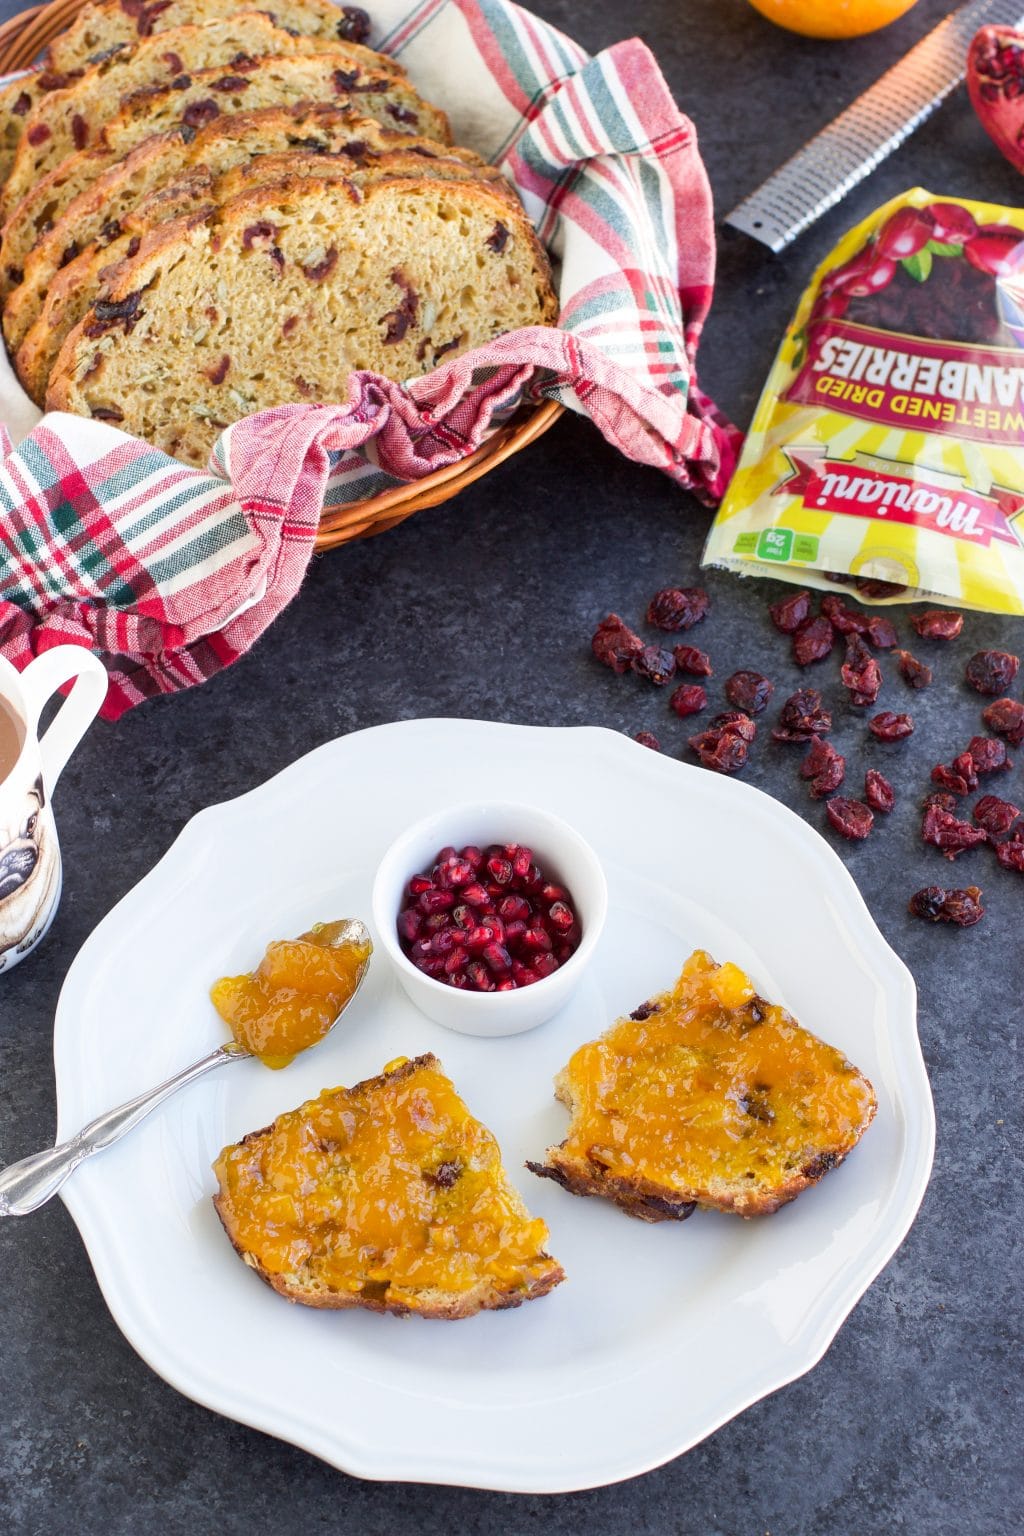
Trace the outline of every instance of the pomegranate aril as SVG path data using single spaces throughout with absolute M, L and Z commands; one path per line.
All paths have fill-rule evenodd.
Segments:
M 511 856 L 513 876 L 520 880 L 527 876 L 533 861 L 532 851 L 526 847 L 518 847 Z
M 570 959 L 575 950 L 575 945 L 563 942 L 555 947 L 554 954 L 560 966 Z
M 503 921 L 516 920 L 526 920 L 531 914 L 530 904 L 523 896 L 516 894 L 511 894 L 502 898 L 498 906 L 498 914 Z
M 526 875 L 517 882 L 519 889 L 531 894 L 541 888 L 544 882 L 544 876 L 542 871 L 536 863 L 532 863 Z
M 431 938 L 418 938 L 410 945 L 409 956 L 413 963 L 419 966 L 437 958 Z
M 487 871 L 494 883 L 500 886 L 507 886 L 513 878 L 513 868 L 511 863 L 507 858 L 499 857 L 492 857 L 487 859 L 486 864 Z
M 433 954 L 446 957 L 456 948 L 463 944 L 465 937 L 462 931 L 451 926 L 447 926 L 433 934 L 431 942 Z
M 523 950 L 530 953 L 549 952 L 552 948 L 552 939 L 546 930 L 538 925 L 534 925 L 526 928 L 521 938 L 520 943 Z
M 421 892 L 417 899 L 418 905 L 423 913 L 428 916 L 435 913 L 451 910 L 455 904 L 455 898 L 453 892 L 433 888 Z
M 550 926 L 560 933 L 567 933 L 575 923 L 575 917 L 572 911 L 563 901 L 554 902 L 548 912 L 548 919 Z
M 449 975 L 461 970 L 469 958 L 468 950 L 458 945 L 449 952 L 444 959 L 444 972 Z
M 435 866 L 435 881 L 441 889 L 455 889 L 468 883 L 472 880 L 474 872 L 468 862 L 454 857 Z
M 534 972 L 539 979 L 545 977 L 559 969 L 559 962 L 553 954 L 546 953 L 538 956 L 533 963 Z
M 417 896 L 433 888 L 433 882 L 429 877 L 420 875 L 415 875 L 410 878 L 407 888 L 408 893 L 413 896 Z
M 451 915 L 452 922 L 458 927 L 464 929 L 471 929 L 477 925 L 477 913 L 467 905 L 463 903 L 453 908 Z
M 512 978 L 518 988 L 534 984 L 539 978 L 537 974 L 532 967 L 518 960 L 513 960 Z
M 527 924 L 524 920 L 514 919 L 505 924 L 505 945 L 510 948 L 515 948 L 526 930 Z
M 490 909 L 493 905 L 492 899 L 486 888 L 478 881 L 462 888 L 460 892 L 463 902 L 476 909 Z
M 446 973 L 444 979 L 446 984 L 457 989 L 469 989 L 469 979 L 464 970 L 458 970 L 451 973 Z
M 435 867 L 457 857 L 457 851 L 453 845 L 447 845 L 437 852 L 435 860 Z
M 444 960 L 439 957 L 428 957 L 420 961 L 414 962 L 424 975 L 429 975 L 432 979 L 441 980 L 445 978 Z
M 494 981 L 486 965 L 481 960 L 472 960 L 466 966 L 465 971 L 470 986 L 474 989 L 480 991 L 494 991 Z
M 504 975 L 511 971 L 512 958 L 507 949 L 499 943 L 494 942 L 487 945 L 482 952 L 481 958 L 491 972 Z
M 421 931 L 422 935 L 435 935 L 442 931 L 446 931 L 451 925 L 451 913 L 444 911 L 440 911 L 424 918 Z
M 483 863 L 483 854 L 481 849 L 475 845 L 467 845 L 459 851 L 459 857 L 469 864 L 474 873 L 478 872 Z
M 422 915 L 413 908 L 406 908 L 400 912 L 397 921 L 397 927 L 400 938 L 410 945 L 418 936 L 423 920 Z
M 546 907 L 558 902 L 565 902 L 569 896 L 566 888 L 560 885 L 552 883 L 546 883 L 540 892 L 541 900 Z

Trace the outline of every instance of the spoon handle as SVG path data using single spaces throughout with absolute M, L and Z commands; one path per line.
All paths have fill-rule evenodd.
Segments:
M 226 1044 L 177 1073 L 160 1085 L 97 1117 L 70 1139 L 56 1146 L 25 1158 L 0 1171 L 0 1216 L 29 1214 L 50 1199 L 83 1160 L 111 1145 L 132 1129 L 154 1108 L 179 1089 L 204 1074 L 230 1061 L 248 1058 L 249 1053 L 233 1044 Z

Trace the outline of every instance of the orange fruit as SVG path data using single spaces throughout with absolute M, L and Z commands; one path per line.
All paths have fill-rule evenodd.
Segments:
M 909 10 L 916 0 L 749 0 L 756 10 L 777 25 L 809 37 L 834 39 L 860 36 L 886 26 Z

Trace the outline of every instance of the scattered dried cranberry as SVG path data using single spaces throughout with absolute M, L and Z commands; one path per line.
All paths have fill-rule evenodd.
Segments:
M 611 613 L 601 621 L 592 639 L 591 648 L 596 659 L 620 675 L 628 671 L 634 658 L 644 650 L 643 640 L 632 631 L 618 615 Z
M 841 676 L 844 686 L 850 691 L 850 703 L 856 707 L 865 707 L 875 702 L 881 687 L 881 674 L 878 664 L 859 635 L 854 633 L 846 637 L 846 659 L 841 669 Z
M 872 811 L 862 802 L 844 797 L 837 796 L 826 802 L 825 808 L 828 819 L 836 831 L 846 838 L 852 840 L 863 840 L 868 836 L 873 826 L 874 819 Z
M 998 862 L 1002 867 L 1015 872 L 1024 874 L 1024 841 L 1021 837 L 1019 829 L 1014 835 L 1005 841 L 995 845 L 995 851 Z
M 516 844 L 491 845 L 485 851 L 471 844 L 458 851 L 450 845 L 440 850 L 429 872 L 415 875 L 408 880 L 396 925 L 402 950 L 422 972 L 450 986 L 479 991 L 507 990 L 535 983 L 558 968 L 577 950 L 582 934 L 568 891 L 548 880 L 527 847 Z
M 702 588 L 670 588 L 657 592 L 648 605 L 646 617 L 649 624 L 664 631 L 673 632 L 688 629 L 706 617 L 710 607 L 708 595 Z
M 988 835 L 984 829 L 974 827 L 969 823 L 934 805 L 930 805 L 926 808 L 922 823 L 922 840 L 941 849 L 946 858 L 953 860 L 963 851 L 988 841 Z
M 924 612 L 910 615 L 910 623 L 917 633 L 924 638 L 938 640 L 952 640 L 959 636 L 963 627 L 963 614 L 951 609 L 931 609 Z
M 769 613 L 773 623 L 780 632 L 789 635 L 793 635 L 809 617 L 810 605 L 810 592 L 801 591 L 781 599 L 769 607 Z
M 1024 705 L 1008 698 L 1002 698 L 987 706 L 983 712 L 982 719 L 987 727 L 1006 739 L 1012 745 L 1018 746 L 1024 744 Z
M 924 810 L 933 805 L 943 810 L 955 813 L 958 807 L 958 801 L 955 794 L 945 791 L 933 791 L 926 795 L 923 804 Z
M 788 698 L 780 711 L 779 724 L 772 731 L 773 738 L 780 741 L 805 741 L 816 735 L 823 735 L 832 729 L 831 713 L 823 708 L 820 692 L 813 689 L 801 689 Z
M 878 578 L 864 577 L 857 576 L 854 580 L 854 587 L 863 595 L 872 599 L 880 599 L 897 595 L 906 591 L 906 585 Z
M 756 726 L 746 715 L 735 718 L 719 715 L 709 728 L 689 739 L 689 745 L 698 756 L 703 766 L 721 773 L 735 773 L 744 766 Z M 747 735 L 746 726 L 751 734 Z
M 829 742 L 815 736 L 800 766 L 800 776 L 810 781 L 810 792 L 813 798 L 824 798 L 839 788 L 845 778 L 845 758 L 836 751 Z
M 970 758 L 976 773 L 980 775 L 1005 770 L 1012 768 L 1012 759 L 1009 758 L 1004 741 L 984 736 L 973 736 L 968 744 L 966 752 Z
M 749 744 L 753 743 L 757 733 L 757 726 L 755 721 L 743 712 L 732 710 L 721 713 L 711 720 L 711 726 L 717 729 L 728 728 L 741 736 L 743 740 Z
M 931 669 L 916 659 L 909 651 L 897 650 L 896 654 L 900 673 L 904 680 L 914 689 L 922 689 L 931 683 L 933 674 Z
M 682 718 L 698 713 L 707 706 L 707 695 L 705 689 L 699 685 L 690 685 L 684 684 L 675 689 L 669 699 L 669 707 Z
M 907 714 L 898 714 L 891 711 L 882 711 L 868 722 L 868 730 L 881 742 L 892 742 L 905 739 L 913 733 L 914 725 L 911 716 Z
M 939 764 L 932 768 L 931 779 L 954 796 L 963 796 L 977 787 L 978 781 L 970 755 L 965 753 L 948 765 Z
M 740 670 L 731 675 L 725 682 L 724 689 L 727 700 L 736 708 L 752 715 L 760 714 L 766 707 L 774 691 L 774 684 L 764 676 L 754 671 Z
M 947 889 L 936 886 L 931 886 L 918 891 L 911 898 L 907 908 L 911 915 L 934 922 L 945 921 L 961 927 L 969 927 L 980 921 L 985 912 L 981 904 L 982 892 L 977 886 L 963 889 Z
M 656 685 L 661 686 L 669 682 L 675 673 L 676 665 L 673 653 L 668 649 L 655 645 L 642 646 L 639 653 L 633 656 L 631 664 L 633 671 L 638 675 L 646 678 Z
M 834 645 L 834 631 L 832 625 L 826 617 L 820 616 L 805 621 L 793 634 L 793 656 L 798 665 L 806 666 L 829 655 Z
M 866 616 L 848 607 L 840 595 L 830 594 L 821 600 L 821 611 L 829 620 L 835 630 L 840 634 L 865 633 L 867 626 Z
M 689 675 L 701 677 L 711 677 L 713 671 L 711 663 L 707 654 L 695 646 L 681 645 L 675 647 L 673 652 L 678 670 Z
M 981 694 L 991 696 L 1002 694 L 1012 683 L 1018 672 L 1020 663 L 1017 656 L 1004 652 L 991 650 L 976 652 L 966 665 L 966 681 Z
M 635 735 L 634 739 L 638 744 L 658 752 L 662 751 L 659 739 L 651 732 L 642 730 Z
M 895 803 L 895 795 L 893 787 L 881 773 L 873 769 L 867 769 L 865 776 L 865 800 L 873 811 L 888 814 L 893 810 Z
M 978 800 L 973 809 L 972 815 L 975 822 L 986 830 L 993 837 L 1000 836 L 1008 832 L 1021 813 L 1020 808 L 1010 802 L 1002 800 L 994 795 L 985 795 Z
M 877 649 L 889 650 L 895 648 L 898 644 L 898 633 L 890 620 L 882 616 L 874 615 L 868 618 L 865 633 L 867 640 Z

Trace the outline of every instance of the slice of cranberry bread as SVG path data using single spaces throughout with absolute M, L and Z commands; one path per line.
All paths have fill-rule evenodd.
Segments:
M 53 40 L 45 56 L 44 69 L 53 72 L 66 72 L 87 67 L 100 54 L 137 42 L 140 38 L 185 25 L 230 16 L 238 10 L 238 0 L 158 0 L 157 4 L 132 3 L 128 0 L 101 0 L 81 7 L 66 30 Z M 351 6 L 338 6 L 326 0 L 273 0 L 272 13 L 276 24 L 292 33 L 345 42 L 366 43 L 369 33 L 369 19 L 364 10 Z
M 63 213 L 54 218 L 56 198 L 50 200 L 50 227 L 23 259 L 21 282 L 8 295 L 3 312 L 3 333 L 11 352 L 16 351 L 37 319 L 58 275 L 93 245 L 107 245 L 121 233 L 121 221 L 154 189 L 171 184 L 193 167 L 205 166 L 214 176 L 249 163 L 254 156 L 301 151 L 313 155 L 344 154 L 352 165 L 371 165 L 379 156 L 401 146 L 417 157 L 421 166 L 439 156 L 460 161 L 489 176 L 485 162 L 473 152 L 384 127 L 349 110 L 322 106 L 275 109 L 219 117 L 193 136 L 174 130 L 148 138 L 115 166 L 110 166 L 72 199 Z M 14 260 L 31 231 L 27 223 L 9 228 L 4 247 Z
M 247 191 L 201 222 L 177 221 L 145 236 L 139 254 L 119 267 L 106 294 L 66 338 L 51 376 L 46 407 L 109 420 L 190 463 L 202 465 L 223 426 L 253 412 L 288 402 L 345 400 L 349 371 L 362 368 L 403 381 L 427 372 L 443 357 L 470 350 L 511 329 L 553 323 L 558 309 L 546 258 L 526 217 L 487 184 L 432 181 L 426 173 L 420 181 L 387 179 L 360 191 L 345 182 L 295 178 Z
M 547 1226 L 532 1215 L 506 1174 L 494 1135 L 471 1113 L 433 1054 L 390 1062 L 380 1075 L 351 1086 L 330 1089 L 221 1152 L 214 1165 L 218 1189 L 212 1200 L 234 1250 L 259 1277 L 289 1301 L 324 1309 L 366 1308 L 374 1312 L 452 1320 L 515 1306 L 547 1294 L 565 1278 L 561 1265 L 546 1251 Z
M 205 166 L 186 171 L 180 181 L 154 191 L 122 220 L 122 233 L 108 244 L 94 243 L 59 271 L 52 280 L 39 315 L 16 352 L 15 368 L 25 390 L 38 405 L 43 405 L 50 374 L 65 338 L 97 300 L 106 298 L 105 275 L 121 261 L 137 254 L 143 234 L 159 224 L 197 211 L 202 203 L 213 208 L 256 186 L 288 177 L 343 179 L 359 189 L 385 177 L 423 178 L 424 160 L 415 149 L 393 149 L 379 153 L 358 166 L 347 155 L 326 156 L 300 152 L 259 155 L 217 177 Z M 470 181 L 484 180 L 515 209 L 521 212 L 515 195 L 496 169 L 438 155 L 429 162 L 431 179 Z
M 96 142 L 104 122 L 116 109 L 121 97 L 142 86 L 170 82 L 187 72 L 229 64 L 242 73 L 259 57 L 314 53 L 339 48 L 339 39 L 295 34 L 274 23 L 269 14 L 257 11 L 245 11 L 174 28 L 118 48 L 72 76 L 44 69 L 0 89 L 0 182 L 9 177 L 18 145 L 27 131 L 54 153 L 62 143 L 66 154 Z M 404 76 L 403 68 L 385 56 L 358 44 L 344 43 L 345 51 L 363 68 Z
M 87 126 L 77 131 L 76 124 L 85 121 L 77 107 L 86 105 L 86 88 L 93 92 L 85 109 L 102 123 L 103 142 L 123 154 L 146 137 L 179 122 L 196 128 L 224 113 L 306 100 L 336 102 L 340 99 L 366 101 L 366 114 L 432 138 L 448 138 L 445 116 L 422 101 L 404 76 L 385 66 L 367 68 L 340 44 L 328 50 L 307 56 L 257 58 L 244 67 L 223 63 L 134 90 L 103 105 L 104 87 L 85 78 L 64 92 L 52 93 L 33 113 L 17 150 L 0 204 L 6 217 L 31 187 L 69 156 L 86 148 Z M 377 110 L 368 104 L 375 98 Z

